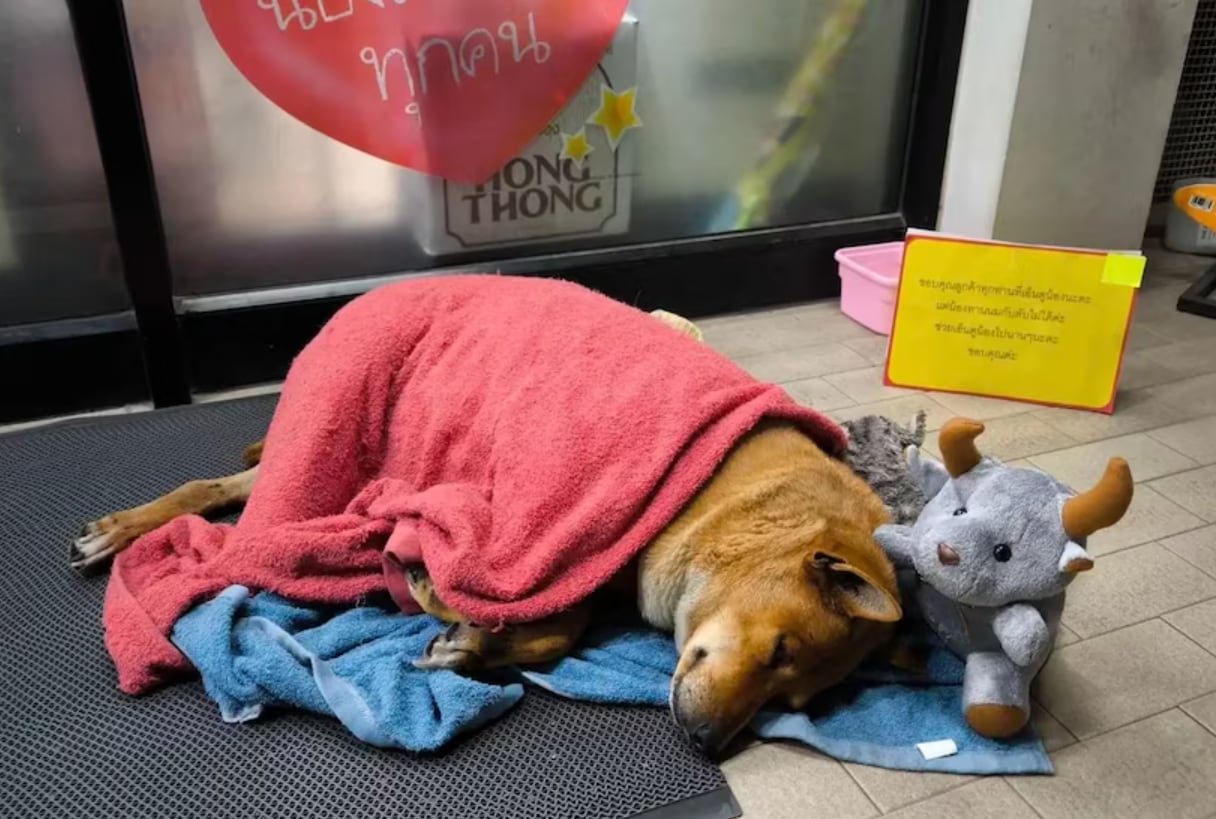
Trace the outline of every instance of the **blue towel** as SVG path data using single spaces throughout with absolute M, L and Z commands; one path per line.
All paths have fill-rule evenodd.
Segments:
M 267 592 L 251 597 L 246 589 L 236 586 L 187 613 L 175 626 L 171 639 L 200 671 L 206 689 L 228 722 L 255 719 L 268 707 L 297 707 L 336 717 L 359 739 L 383 747 L 430 752 L 502 715 L 522 697 L 522 680 L 566 697 L 592 702 L 666 707 L 677 656 L 670 636 L 642 627 L 607 624 L 591 629 L 576 652 L 551 664 L 519 670 L 501 684 L 469 679 L 448 671 L 419 671 L 411 663 L 445 626 L 427 615 L 408 615 L 371 606 L 335 611 L 299 606 Z M 975 774 L 1049 773 L 1053 770 L 1041 743 L 1030 728 L 1009 743 L 979 738 L 967 727 L 961 713 L 962 663 L 927 632 L 917 635 L 929 648 L 926 673 L 917 677 L 874 662 L 866 665 L 846 684 L 819 698 L 814 714 L 761 712 L 751 726 L 760 737 L 799 741 L 838 759 L 891 768 Z M 959 753 L 935 760 L 924 760 L 916 743 L 954 739 Z
M 358 738 L 376 746 L 428 752 L 443 747 L 457 735 L 488 723 L 510 709 L 524 694 L 521 684 L 488 685 L 448 671 L 424 671 L 413 668 L 412 662 L 445 626 L 430 616 L 408 616 L 372 606 L 336 611 L 303 607 L 267 592 L 251 597 L 244 587 L 234 586 L 188 612 L 175 625 L 170 638 L 199 670 L 206 690 L 218 704 L 224 721 L 241 722 L 258 718 L 266 707 L 294 707 L 336 717 Z

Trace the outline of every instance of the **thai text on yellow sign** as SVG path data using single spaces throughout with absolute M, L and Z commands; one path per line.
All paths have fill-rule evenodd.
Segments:
M 887 367 L 887 382 L 899 386 L 976 394 L 1111 412 L 1131 313 L 1145 260 L 1141 256 L 970 241 L 923 233 L 908 234 Z

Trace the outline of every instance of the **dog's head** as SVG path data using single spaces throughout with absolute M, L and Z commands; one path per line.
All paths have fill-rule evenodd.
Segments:
M 672 684 L 671 705 L 676 720 L 700 749 L 711 754 L 719 752 L 767 702 L 800 711 L 816 694 L 843 680 L 880 641 L 902 614 L 894 572 L 866 525 L 816 521 L 791 536 L 784 548 L 765 550 L 763 561 L 744 561 L 696 579 L 676 634 L 681 656 Z

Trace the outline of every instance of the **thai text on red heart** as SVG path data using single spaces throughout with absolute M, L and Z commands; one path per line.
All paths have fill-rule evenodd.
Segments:
M 435 82 L 459 90 L 463 83 L 476 81 L 488 68 L 498 75 L 506 58 L 519 65 L 530 58 L 535 64 L 547 63 L 552 53 L 551 43 L 538 39 L 536 19 L 533 11 L 526 14 L 526 32 L 521 39 L 520 28 L 514 20 L 504 20 L 498 24 L 494 33 L 485 27 L 472 28 L 458 37 L 430 37 L 419 42 L 415 48 L 395 47 L 379 51 L 371 45 L 360 48 L 358 59 L 369 67 L 369 80 L 375 82 L 382 101 L 387 102 L 405 89 L 409 100 L 404 106 L 405 113 L 421 118 L 420 97 L 425 99 Z M 273 14 L 280 31 L 298 30 L 309 31 L 353 17 L 357 13 L 371 13 L 388 8 L 405 5 L 411 0 L 256 0 L 259 7 Z M 500 43 L 506 52 L 500 54 Z

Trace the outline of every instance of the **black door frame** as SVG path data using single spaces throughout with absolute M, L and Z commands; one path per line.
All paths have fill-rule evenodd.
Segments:
M 95 336 L 38 340 L 0 346 L 10 400 L 0 403 L 0 422 L 150 398 L 157 407 L 188 403 L 192 393 L 281 379 L 295 353 L 352 294 L 178 315 L 174 304 L 169 258 L 122 0 L 67 0 L 105 171 L 117 241 L 138 329 Z M 665 307 L 691 317 L 836 296 L 840 289 L 833 254 L 842 246 L 899 239 L 908 227 L 932 228 L 936 222 L 968 2 L 964 0 L 924 0 L 920 19 L 898 204 L 894 212 L 853 219 L 505 261 L 493 267 L 508 272 L 563 276 L 644 308 Z M 103 354 L 129 356 L 132 348 L 142 351 L 143 379 L 116 365 L 110 380 Z M 42 381 L 50 371 L 78 389 L 46 389 Z

